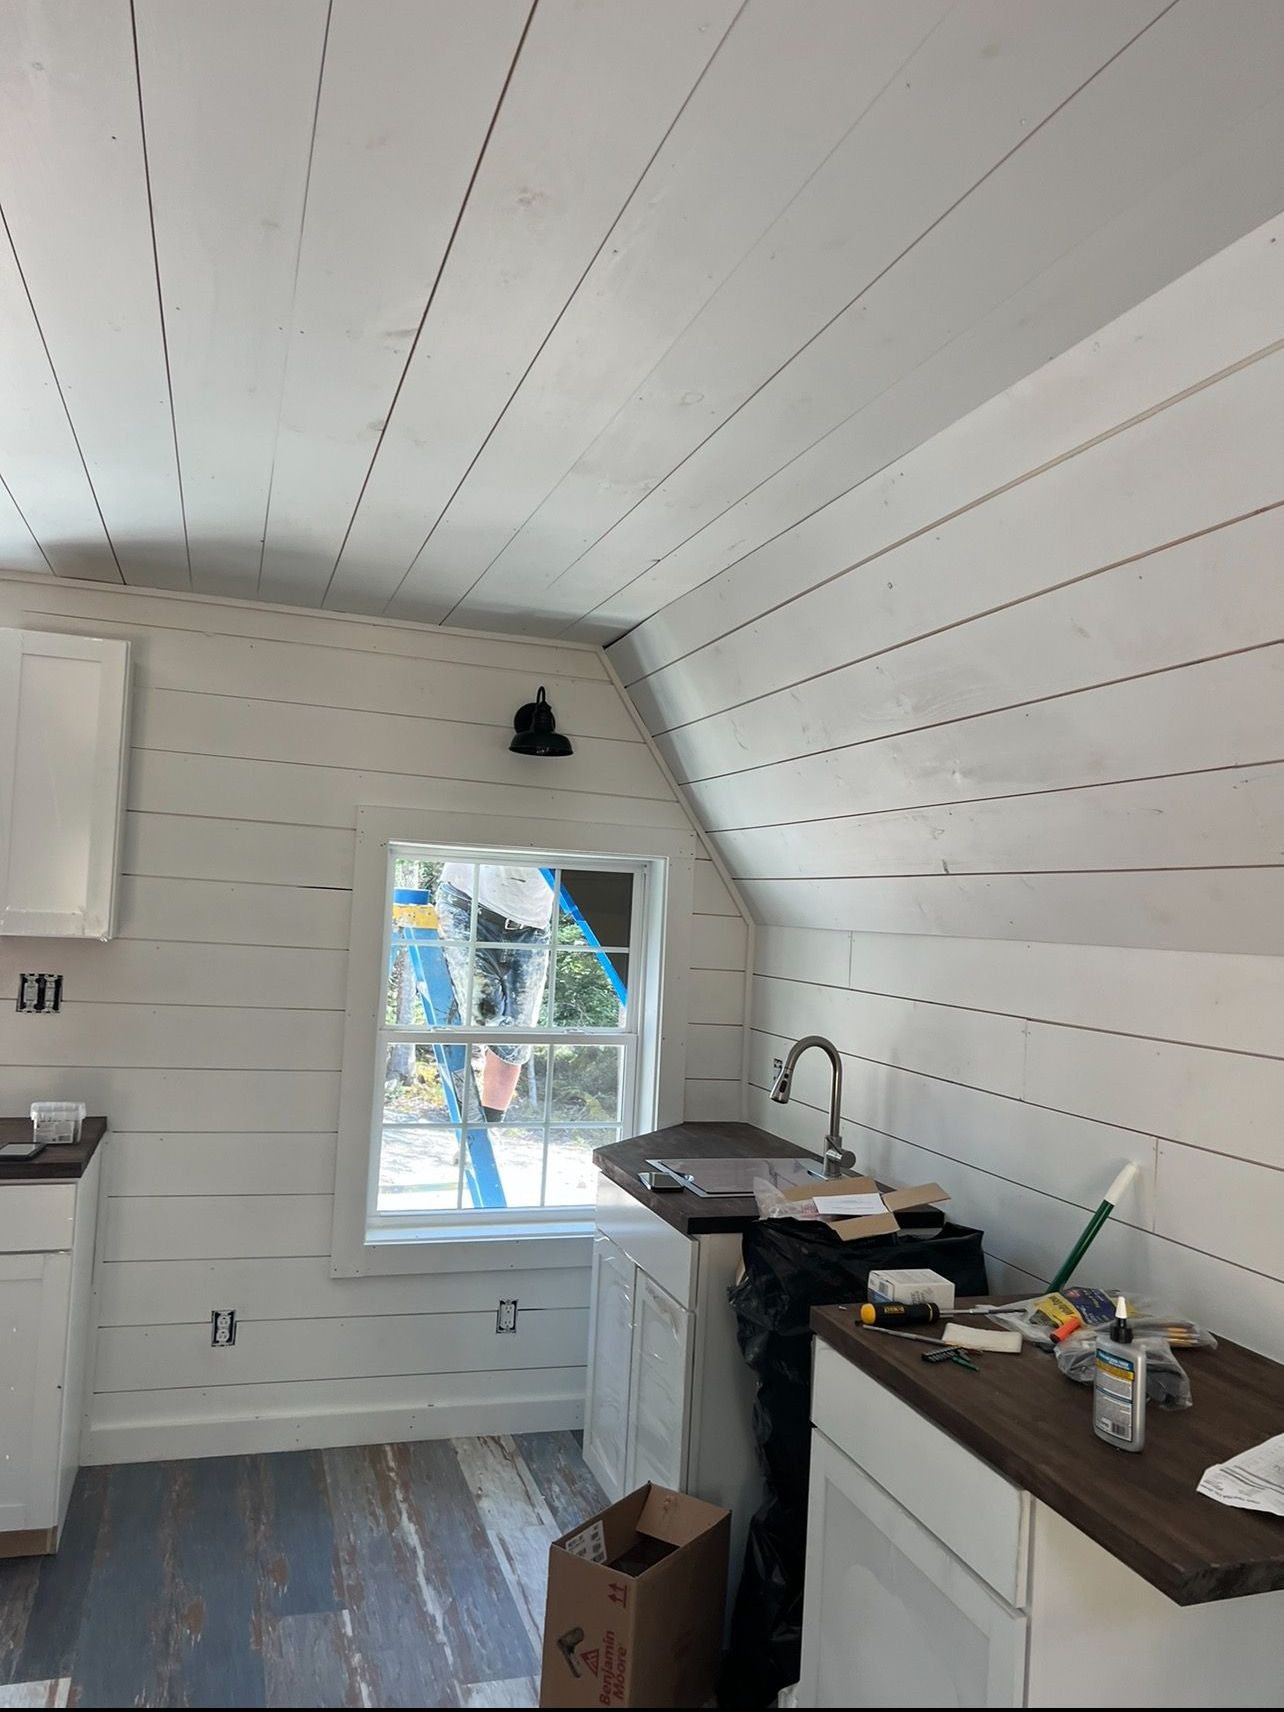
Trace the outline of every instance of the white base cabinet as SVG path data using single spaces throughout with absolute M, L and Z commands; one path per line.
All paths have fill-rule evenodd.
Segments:
M 1018 1707 L 1023 1703 L 1027 1618 L 1002 1600 L 820 1432 L 813 1434 L 808 1549 L 808 1595 L 815 1589 L 817 1609 L 809 1612 L 815 1642 L 804 1665 L 802 1706 Z
M 816 1345 L 802 1675 L 791 1702 L 798 1707 L 883 1707 L 1278 1706 L 1284 1675 L 1284 1592 L 1179 1607 L 1049 1507 L 1031 1497 L 888 1390 L 823 1344 Z
M 100 1155 L 96 1155 L 79 1182 L 0 1182 L 0 1558 L 55 1550 L 79 1464 Z
M 733 1313 L 726 1297 L 741 1264 L 738 1235 L 685 1236 L 605 1177 L 600 1177 L 596 1211 L 584 1448 L 585 1460 L 612 1501 L 649 1480 L 727 1507 L 732 1511 L 731 1587 L 738 1581 L 747 1521 L 762 1499 L 762 1485 L 752 1436 L 753 1376 L 740 1357 Z

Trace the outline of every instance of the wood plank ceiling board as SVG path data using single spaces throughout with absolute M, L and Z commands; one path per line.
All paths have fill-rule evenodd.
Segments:
M 786 686 L 798 662 L 780 639 L 803 592 L 820 599 L 857 582 L 877 579 L 878 567 L 906 550 L 930 550 L 930 535 L 964 513 L 998 502 L 1033 473 L 1069 459 L 1140 418 L 1279 339 L 1284 272 L 1283 216 L 1266 225 L 957 423 L 797 527 L 787 539 L 759 552 L 631 636 L 611 654 L 625 668 L 632 697 L 653 732 L 691 723 L 742 699 L 749 681 L 757 693 Z M 825 635 L 810 630 L 805 665 L 813 673 L 880 648 L 863 608 L 858 628 Z M 646 669 L 654 647 L 674 658 Z M 897 631 L 902 641 L 916 632 L 916 621 Z M 923 630 L 942 620 L 934 605 Z
M 90 8 L 38 5 L 22 0 L 0 10 L 0 202 L 124 579 L 178 589 L 189 586 L 185 532 L 153 251 L 129 0 L 107 0 Z
M 749 0 L 678 117 L 598 256 L 387 610 L 396 616 L 441 619 L 467 594 L 731 272 L 836 146 L 887 80 L 948 11 L 947 0 L 914 0 L 890 10 L 852 7 L 847 0 L 809 0 L 789 7 Z M 532 551 L 543 513 L 522 533 L 523 554 Z
M 40 547 L 49 568 L 59 575 L 119 582 L 120 574 L 6 227 L 0 229 L 0 474 L 12 502 Z M 18 533 L 15 550 L 24 558 L 30 558 Z
M 756 920 L 801 927 L 840 920 L 857 931 L 914 935 L 929 934 L 1188 951 L 1284 956 L 1284 867 L 1113 872 L 743 881 L 740 888 Z
M 1024 591 L 1010 604 L 976 608 L 960 622 L 881 651 L 873 647 L 868 657 L 661 736 L 658 748 L 684 782 L 790 760 L 802 753 L 902 734 L 1240 650 L 1284 636 L 1284 581 L 1275 557 L 1284 534 L 1284 508 L 1277 506 L 1261 515 L 1116 564 L 1063 586 Z M 1003 551 L 1040 508 L 1028 503 L 995 527 Z M 976 539 L 960 531 L 952 543 L 963 575 L 977 564 L 969 555 Z M 930 578 L 939 562 L 923 555 L 923 575 Z M 896 586 L 897 572 L 889 567 L 887 581 Z M 1080 537 L 1080 551 L 1093 551 Z
M 736 13 L 735 0 L 654 0 L 644 7 L 622 0 L 586 7 L 567 0 L 544 0 L 534 14 L 458 224 L 449 255 L 412 353 L 323 604 L 347 611 L 379 613 L 395 590 L 587 269 Z
M 461 623 L 493 622 L 519 610 L 549 610 L 548 586 L 650 488 L 660 482 L 835 319 L 848 311 L 860 319 L 859 295 L 1161 10 L 1159 0 L 1013 8 L 1002 0 L 978 0 L 951 10 L 902 66 L 880 65 L 873 89 L 856 91 L 858 122 L 728 282 L 709 302 L 540 511 L 546 525 L 535 542 L 514 541 L 457 611 Z M 594 600 L 571 599 L 567 617 L 578 617 Z
M 259 594 L 263 600 L 318 606 L 348 527 L 526 21 L 531 0 L 493 0 L 482 12 L 472 0 L 337 0 L 331 17 L 318 112 L 283 398 L 275 448 Z
M 834 803 L 855 814 L 1099 785 L 1164 775 L 1178 765 L 1185 771 L 1284 759 L 1284 643 L 1105 685 L 1084 688 L 925 728 L 725 775 L 686 788 L 701 825 L 711 833 L 824 818 Z
M 1284 762 L 968 803 L 858 814 L 719 834 L 719 851 L 738 879 L 866 877 L 870 876 L 1088 871 L 1171 868 L 1284 866 Z
M 1284 108 L 1278 67 L 1284 54 L 1284 12 L 1274 5 L 1240 14 L 1250 28 L 1227 32 L 1215 11 L 1179 6 L 1146 32 L 865 294 L 860 317 L 845 316 L 605 537 L 551 591 L 560 605 L 593 613 L 562 628 L 581 639 L 608 641 L 771 542 L 773 567 L 790 550 L 789 528 L 1275 213 L 1284 201 Z M 637 643 L 655 648 L 659 628 Z
M 1144 205 L 1117 218 L 912 375 L 726 513 L 640 579 L 654 613 L 620 636 L 632 607 L 629 586 L 563 633 L 579 640 L 613 644 L 612 662 L 642 697 L 702 680 L 676 663 L 802 591 L 795 567 L 806 566 L 809 587 L 822 567 L 826 538 L 836 539 L 854 514 L 872 515 L 873 495 L 885 504 L 902 478 L 904 450 L 915 446 L 930 395 L 954 423 L 975 404 L 977 367 L 995 361 L 994 375 L 1011 374 L 1014 397 L 1048 355 L 1044 335 L 1049 326 L 1091 328 L 1097 317 L 1080 313 L 1125 266 L 1144 290 L 1142 274 L 1175 277 L 1199 258 L 1182 254 L 1197 227 L 1186 218 L 1193 204 L 1208 209 L 1228 246 L 1270 208 L 1258 205 L 1261 161 L 1284 159 L 1284 101 L 1283 97 L 1236 129 L 1228 143 L 1169 180 Z M 1233 298 L 1220 304 L 1212 322 L 1228 330 L 1242 306 Z M 846 483 L 854 469 L 876 465 L 890 450 L 893 459 L 851 490 Z M 1034 432 L 1067 429 L 1070 421 L 1051 413 Z M 1111 389 L 1104 375 L 1095 389 L 1103 395 Z M 798 518 L 777 530 L 777 519 Z
M 0 568 L 6 571 L 26 575 L 49 575 L 50 568 L 2 478 L 0 478 Z
M 165 0 L 137 0 L 136 13 L 142 110 L 150 170 L 157 255 L 170 360 L 178 447 L 183 476 L 193 586 L 202 593 L 253 597 L 258 578 L 306 192 L 309 157 L 328 16 L 327 0 L 293 0 L 290 5 L 262 5 L 253 0 L 225 0 L 217 6 L 172 5 Z

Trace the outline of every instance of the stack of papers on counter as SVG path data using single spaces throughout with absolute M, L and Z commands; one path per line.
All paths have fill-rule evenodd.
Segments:
M 1214 1465 L 1206 1470 L 1197 1488 L 1200 1493 L 1228 1505 L 1284 1516 L 1284 1434 L 1280 1434 L 1222 1463 Z

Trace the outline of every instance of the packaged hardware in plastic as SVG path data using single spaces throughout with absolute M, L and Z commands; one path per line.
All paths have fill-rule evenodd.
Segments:
M 1215 1336 L 1186 1318 L 1157 1315 L 1142 1304 L 1129 1317 L 1134 1342 L 1146 1349 L 1146 1393 L 1148 1402 L 1165 1409 L 1191 1407 L 1192 1389 L 1189 1377 L 1173 1352 L 1174 1343 L 1183 1348 L 1216 1348 Z M 1100 1325 L 1080 1327 L 1055 1346 L 1055 1358 L 1061 1373 L 1077 1383 L 1092 1384 Z

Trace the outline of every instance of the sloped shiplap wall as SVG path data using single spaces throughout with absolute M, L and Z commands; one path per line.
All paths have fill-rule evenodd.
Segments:
M 1154 1291 L 1246 1342 L 1284 1356 L 1284 524 L 1284 220 L 1275 220 L 641 625 L 610 654 L 759 921 L 749 1115 L 802 1140 L 822 1133 L 823 1066 L 808 1065 L 791 1108 L 766 1103 L 773 1061 L 796 1035 L 831 1034 L 847 1056 L 846 1122 L 861 1161 L 899 1181 L 941 1179 L 959 1217 L 984 1226 L 997 1282 L 1046 1280 L 1122 1160 L 1136 1159 L 1143 1177 L 1085 1274 Z
M 562 821 L 686 827 L 688 822 L 596 651 L 61 583 L 0 580 L 0 625 L 128 636 L 134 643 L 133 731 L 118 938 L 108 943 L 0 941 L 0 992 L 13 993 L 20 968 L 59 969 L 66 978 L 61 1015 L 34 1019 L 0 1007 L 0 1111 L 23 1112 L 34 1097 L 79 1097 L 111 1119 L 100 1243 L 97 1358 L 85 1454 L 108 1461 L 576 1424 L 583 1409 L 589 1263 L 553 1269 L 335 1281 L 329 1274 L 331 1212 L 356 804 L 499 812 Z M 708 858 L 698 860 L 689 999 L 687 1115 L 740 1115 L 746 926 Z M 513 710 L 543 681 L 577 754 L 546 773 L 506 751 Z M 241 1320 L 235 1349 L 211 1351 L 208 1318 L 213 1306 L 236 1306 Z M 498 1295 L 520 1300 L 517 1337 L 494 1337 Z

